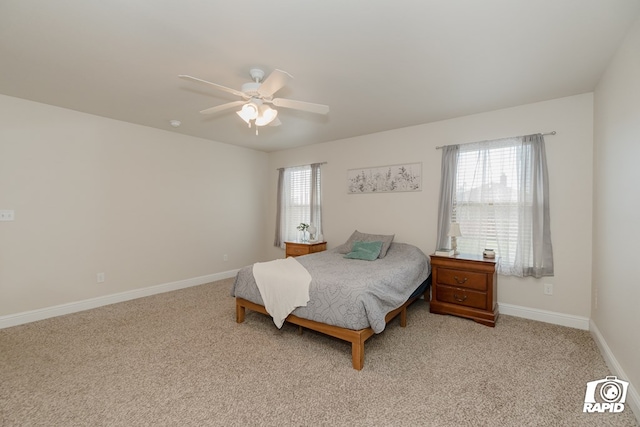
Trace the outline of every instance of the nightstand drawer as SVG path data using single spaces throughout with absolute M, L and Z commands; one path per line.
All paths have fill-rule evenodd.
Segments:
M 316 244 L 310 245 L 309 252 L 310 253 L 314 253 L 321 252 L 326 250 L 326 243 L 319 243 L 321 244 Z
M 327 247 L 327 243 L 323 241 L 319 242 L 285 242 L 285 257 L 293 256 L 294 257 L 325 251 Z
M 487 276 L 486 274 L 460 270 L 444 268 L 438 268 L 437 284 L 447 285 L 455 287 L 461 287 L 486 292 L 487 290 Z
M 487 308 L 487 295 L 484 293 L 478 292 L 463 288 L 446 286 L 439 286 L 437 289 L 437 297 L 438 301 L 448 303 L 470 307 L 486 310 Z
M 307 247 L 292 245 L 294 246 L 288 246 L 287 249 L 287 254 L 289 255 L 296 256 L 309 254 L 310 252 L 309 248 Z

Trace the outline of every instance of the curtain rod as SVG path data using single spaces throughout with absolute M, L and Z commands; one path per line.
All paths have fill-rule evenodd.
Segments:
M 550 132 L 540 134 L 544 136 L 549 135 L 556 135 L 556 131 L 552 131 Z M 443 146 L 436 146 L 435 148 L 437 149 L 441 149 L 450 145 L 445 145 Z M 453 144 L 449 144 L 452 145 L 464 145 L 472 143 L 477 143 L 475 142 L 469 142 L 471 143 Z M 484 142 L 491 141 L 493 140 L 485 140 L 481 141 L 477 141 L 480 142 Z M 505 138 L 497 138 L 500 139 L 507 139 Z
M 320 165 L 327 164 L 326 160 L 325 162 L 321 162 L 306 164 L 294 166 L 289 166 L 280 168 L 276 168 L 276 170 L 284 169 L 288 168 L 292 168 L 305 166 L 309 166 L 313 164 L 318 164 Z

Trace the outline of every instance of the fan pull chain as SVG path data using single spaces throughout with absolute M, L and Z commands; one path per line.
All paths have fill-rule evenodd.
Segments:
M 250 120 L 248 123 L 248 127 L 250 128 L 252 127 L 252 123 Z M 256 137 L 259 133 L 258 132 L 258 128 L 260 127 L 256 126 L 255 129 L 256 127 Z

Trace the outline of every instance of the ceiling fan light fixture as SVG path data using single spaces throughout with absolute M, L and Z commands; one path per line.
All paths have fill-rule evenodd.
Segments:
M 269 124 L 275 120 L 278 114 L 277 110 L 273 109 L 266 105 L 262 105 L 260 108 L 260 115 L 256 118 L 255 122 L 256 126 L 265 126 Z
M 244 116 L 242 110 L 239 111 L 237 111 L 236 114 L 241 118 L 248 124 L 250 125 L 250 119 Z

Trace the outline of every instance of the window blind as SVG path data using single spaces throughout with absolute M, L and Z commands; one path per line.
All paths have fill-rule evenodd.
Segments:
M 279 207 L 280 211 L 279 235 L 276 239 L 280 246 L 284 247 L 284 241 L 298 241 L 303 236 L 297 228 L 300 223 L 312 224 L 316 229 L 316 235 L 322 234 L 321 207 L 321 181 L 320 164 L 309 165 L 284 168 L 282 187 L 282 194 Z

